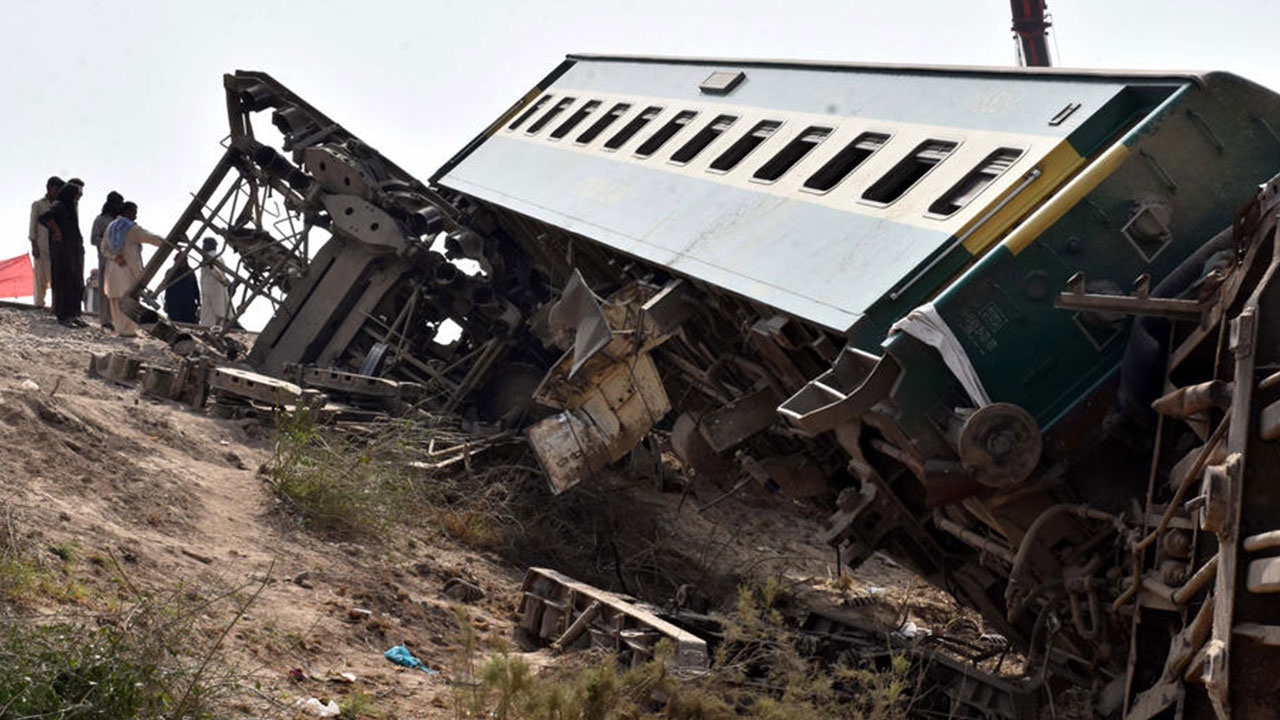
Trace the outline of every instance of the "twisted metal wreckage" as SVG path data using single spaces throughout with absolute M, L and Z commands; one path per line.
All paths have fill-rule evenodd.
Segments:
M 207 382 L 229 388 L 279 384 L 454 412 L 503 428 L 523 428 L 558 492 L 627 455 L 661 422 L 686 469 L 726 485 L 752 479 L 781 499 L 830 512 L 828 541 L 851 567 L 882 551 L 975 609 L 1027 656 L 1027 676 L 1010 682 L 955 662 L 934 665 L 950 717 L 1022 718 L 1048 689 L 1074 684 L 1091 689 L 1099 714 L 1117 717 L 1274 717 L 1280 625 L 1279 495 L 1268 491 L 1280 436 L 1280 328 L 1273 318 L 1280 181 L 1265 182 L 1280 165 L 1280 98 L 1232 75 L 1087 74 L 572 56 L 430 178 L 421 182 L 265 74 L 241 71 L 224 77 L 231 131 L 224 154 L 143 274 L 125 310 L 175 350 L 223 367 Z M 156 314 L 160 271 L 174 251 L 217 265 L 233 280 L 232 322 L 255 304 L 270 304 L 273 314 L 248 353 L 220 331 L 175 327 Z M 550 572 L 527 586 L 527 628 L 551 640 L 575 642 L 593 622 L 621 629 L 638 617 Z M 266 111 L 282 141 L 278 151 L 250 121 Z M 178 394 L 205 380 L 186 370 L 163 379 Z M 206 256 L 198 239 L 218 236 L 224 250 Z M 642 612 L 641 637 L 659 625 Z M 224 367 L 238 359 L 258 374 Z

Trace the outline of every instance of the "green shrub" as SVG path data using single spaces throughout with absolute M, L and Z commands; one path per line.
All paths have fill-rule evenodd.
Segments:
M 400 440 L 392 431 L 401 427 L 394 425 L 373 441 L 326 431 L 317 423 L 313 411 L 303 410 L 295 413 L 279 415 L 273 456 L 265 468 L 267 477 L 284 510 L 293 516 L 308 530 L 328 539 L 341 540 L 382 538 L 392 524 L 409 518 L 410 490 L 404 482 L 408 470 L 394 447 Z

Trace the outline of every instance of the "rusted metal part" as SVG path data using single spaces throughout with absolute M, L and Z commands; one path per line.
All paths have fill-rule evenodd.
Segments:
M 565 650 L 585 644 L 589 646 L 610 649 L 635 666 L 649 660 L 659 639 L 668 639 L 674 645 L 674 663 L 677 673 L 700 672 L 708 669 L 710 660 L 704 640 L 658 617 L 653 609 L 624 597 L 581 583 L 553 570 L 535 567 L 528 569 L 521 587 L 520 627 L 533 636 Z
M 1242 544 L 1244 550 L 1251 553 L 1280 547 L 1280 530 L 1272 530 L 1250 536 L 1245 538 Z
M 1165 682 L 1144 692 L 1133 704 L 1125 715 L 1125 720 L 1150 720 L 1181 701 L 1186 693 L 1181 683 L 1171 682 Z
M 299 387 L 319 389 L 333 400 L 341 400 L 362 407 L 376 407 L 395 414 L 402 414 L 423 400 L 426 388 L 418 384 L 335 370 L 289 364 L 283 370 Z
M 1264 593 L 1271 594 L 1280 592 L 1280 558 L 1263 558 L 1250 561 L 1247 567 L 1246 587 L 1250 593 Z
M 1005 488 L 1015 486 L 1028 478 L 1040 461 L 1042 442 L 1038 425 L 1033 417 L 1019 406 L 1009 403 L 995 403 L 974 411 L 965 421 L 959 437 L 958 448 L 961 462 L 977 481 L 990 487 Z
M 315 390 L 304 389 L 295 384 L 257 373 L 235 368 L 218 367 L 214 369 L 210 377 L 209 388 L 217 393 L 276 406 L 321 407 L 327 402 L 327 396 Z
M 502 275 L 511 264 L 492 254 L 486 241 L 460 224 L 463 212 L 266 74 L 242 71 L 223 77 L 231 132 L 223 156 L 149 264 L 124 309 L 145 328 L 184 355 L 203 347 L 230 359 L 244 356 L 244 349 L 227 341 L 222 328 L 193 330 L 172 325 L 153 312 L 165 287 L 158 274 L 175 251 L 189 256 L 192 266 L 208 265 L 230 280 L 231 307 L 223 325 L 232 326 L 252 306 L 269 306 L 274 312 L 248 357 L 253 369 L 279 378 L 290 363 L 419 383 L 428 389 L 422 399 L 432 409 L 454 410 L 473 399 L 515 345 L 507 339 L 522 332 L 525 314 L 544 299 L 529 291 L 529 277 L 515 279 Z M 282 134 L 284 155 L 255 138 L 253 121 L 265 114 Z M 534 344 L 524 344 L 520 360 L 543 366 L 543 357 Z M 470 252 L 482 272 L 463 274 L 454 263 Z M 432 249 L 438 237 L 448 233 L 448 257 Z M 205 251 L 202 239 L 217 240 L 215 250 Z
M 777 422 L 777 405 L 781 399 L 771 387 L 765 387 L 742 397 L 736 401 L 710 412 L 701 419 L 699 428 L 711 449 L 717 453 L 724 453 Z
M 1068 515 L 1095 520 L 1107 521 L 1117 526 L 1121 524 L 1118 518 L 1112 514 L 1082 505 L 1068 504 L 1060 504 L 1052 507 L 1041 513 L 1027 529 L 1020 543 L 1009 572 L 1006 593 L 1006 601 L 1008 608 L 1008 620 L 1015 625 L 1019 620 L 1032 591 L 1027 577 L 1028 571 L 1028 560 L 1037 548 L 1038 534 L 1060 516 Z
M 912 570 L 923 577 L 936 579 L 947 572 L 946 555 L 937 538 L 925 529 L 923 522 L 915 517 L 874 468 L 858 455 L 850 462 L 860 481 L 860 486 L 844 488 L 837 500 L 837 510 L 826 521 L 822 536 L 823 541 L 837 548 L 845 562 L 855 567 L 878 549 L 890 549 L 895 557 L 902 558 Z
M 1170 498 L 1147 521 L 1154 529 L 1132 544 L 1135 567 L 1145 566 L 1133 630 L 1129 683 L 1136 693 L 1125 719 L 1151 717 L 1176 704 L 1183 713 L 1192 693 L 1206 711 L 1194 717 L 1273 717 L 1274 673 L 1257 671 L 1245 665 L 1274 662 L 1266 639 L 1276 620 L 1263 599 L 1276 586 L 1270 578 L 1268 557 L 1242 564 L 1239 552 L 1261 552 L 1280 544 L 1265 527 L 1273 524 L 1274 507 L 1268 501 L 1270 483 L 1257 464 L 1275 456 L 1267 444 L 1267 414 L 1248 407 L 1274 384 L 1265 379 L 1254 387 L 1255 367 L 1276 361 L 1261 333 L 1271 326 L 1258 320 L 1276 307 L 1274 280 L 1276 269 L 1273 211 L 1258 213 L 1259 203 L 1275 203 L 1276 180 L 1270 182 L 1236 222 L 1236 264 L 1201 287 L 1201 298 L 1210 307 L 1204 319 L 1170 352 L 1169 377 L 1180 377 L 1179 386 L 1152 405 L 1162 416 L 1185 420 L 1198 436 L 1207 438 L 1172 467 L 1162 496 Z M 1159 634 L 1154 625 L 1196 606 L 1195 616 L 1175 634 L 1160 682 L 1142 691 L 1136 675 L 1143 671 L 1141 634 Z M 1217 553 L 1202 561 L 1193 574 L 1182 564 L 1196 557 L 1196 542 L 1216 543 Z M 1185 503 L 1184 498 L 1198 481 L 1201 493 Z M 1254 528 L 1254 535 L 1240 538 L 1242 527 Z M 1202 382 L 1188 385 L 1198 375 Z M 1180 586 L 1175 581 L 1190 575 Z
M 1014 551 L 1006 545 L 982 536 L 935 512 L 933 521 L 936 526 L 961 540 L 985 553 L 992 555 L 1011 565 L 1014 560 Z
M 1238 714 L 1253 716 L 1266 705 L 1257 701 L 1274 690 L 1274 675 L 1234 672 L 1232 656 L 1238 651 L 1254 657 L 1254 648 L 1238 649 L 1234 641 L 1238 624 L 1266 625 L 1271 615 L 1252 596 L 1257 591 L 1269 592 L 1274 587 L 1267 562 L 1245 565 L 1247 573 L 1241 593 L 1242 522 L 1256 527 L 1260 521 L 1270 524 L 1262 513 L 1268 505 L 1270 478 L 1256 467 L 1263 458 L 1275 455 L 1253 423 L 1255 369 L 1261 361 L 1274 363 L 1274 319 L 1270 316 L 1278 305 L 1276 275 L 1280 267 L 1280 246 L 1270 232 L 1263 241 L 1254 245 L 1270 249 L 1269 263 L 1236 316 L 1224 319 L 1232 370 L 1234 392 L 1226 421 L 1226 461 L 1205 466 L 1199 524 L 1216 534 L 1219 546 L 1216 578 L 1213 587 L 1214 606 L 1211 636 L 1187 670 L 1188 674 L 1198 673 L 1213 711 L 1221 720 Z
M 650 352 L 670 336 L 670 332 L 660 332 L 643 311 L 643 306 L 657 291 L 636 284 L 616 293 L 603 303 L 597 301 L 577 274 L 564 293 L 565 302 L 552 309 L 552 330 L 573 346 L 550 370 L 533 397 L 541 404 L 564 410 L 529 427 L 526 432 L 555 492 L 562 492 L 626 455 L 672 407 L 662 380 Z M 578 323 L 570 335 L 569 323 Z
M 879 358 L 846 346 L 832 368 L 807 384 L 778 408 L 779 413 L 805 431 L 814 434 L 831 430 L 837 426 L 861 417 L 886 398 L 900 373 L 900 368 L 889 357 Z
M 923 642 L 910 642 L 891 634 L 887 639 L 882 629 L 844 613 L 827 610 L 809 610 L 800 623 L 802 652 L 830 663 L 853 661 L 873 665 L 896 656 L 908 658 L 915 686 L 920 689 L 911 703 L 922 717 L 980 718 L 987 720 L 1017 720 L 1037 716 L 1040 708 L 1040 682 L 1015 682 L 980 670 L 975 664 L 1007 650 L 1001 647 L 978 650 L 971 645 L 943 635 L 931 635 Z M 944 652 L 940 648 L 960 650 L 958 657 Z
M 1150 298 L 1145 292 L 1145 287 L 1141 285 L 1133 296 L 1113 295 L 1086 292 L 1085 277 L 1081 272 L 1068 279 L 1068 290 L 1058 295 L 1054 305 L 1059 308 L 1101 313 L 1116 313 L 1200 322 L 1205 316 L 1209 306 L 1204 302 L 1163 298 Z
M 715 478 L 722 476 L 728 471 L 729 465 L 720 455 L 713 450 L 700 431 L 698 421 L 694 415 L 686 412 L 679 415 L 673 425 L 670 435 L 672 450 L 681 462 L 700 476 Z
M 1262 410 L 1259 423 L 1259 434 L 1262 440 L 1271 441 L 1280 439 L 1280 401 L 1276 401 L 1264 407 Z
M 1280 626 L 1270 625 L 1264 625 L 1256 623 L 1239 623 L 1233 630 L 1234 634 L 1241 637 L 1249 638 L 1269 647 L 1280 647 Z
M 770 493 L 776 493 L 792 500 L 798 500 L 815 497 L 828 491 L 829 487 L 826 471 L 805 455 L 798 455 L 758 459 L 747 455 L 740 455 L 739 462 L 746 475 L 758 482 L 763 489 Z
M 1171 599 L 1178 605 L 1184 605 L 1188 603 L 1208 585 L 1215 578 L 1218 571 L 1218 555 L 1214 556 L 1204 562 L 1202 566 L 1188 579 L 1184 585 L 1173 592 Z
M 1225 409 L 1229 407 L 1233 390 L 1231 383 L 1219 380 L 1215 380 L 1196 385 L 1177 389 L 1161 397 L 1153 403 L 1152 409 L 1162 415 L 1185 419 L 1213 408 Z
M 626 455 L 671 408 L 657 370 L 649 354 L 640 353 L 627 363 L 618 363 L 580 374 L 575 383 L 592 383 L 580 388 L 577 395 L 561 395 L 559 401 L 571 404 L 571 408 L 531 425 L 526 432 L 555 492 L 563 492 Z

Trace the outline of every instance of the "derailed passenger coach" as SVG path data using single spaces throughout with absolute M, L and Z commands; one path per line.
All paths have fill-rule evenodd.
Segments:
M 1229 74 L 1079 72 L 571 56 L 423 184 L 262 73 L 226 76 L 232 134 L 225 159 L 168 239 L 177 247 L 205 231 L 223 235 L 250 296 L 271 295 L 278 309 L 248 356 L 253 366 L 275 374 L 313 369 L 422 383 L 428 407 L 463 411 L 487 423 L 524 427 L 557 491 L 565 490 L 628 454 L 659 426 L 690 473 L 727 485 L 746 477 L 768 493 L 830 513 L 827 539 L 850 566 L 883 551 L 975 609 L 1028 654 L 1029 679 L 1089 685 L 1103 714 L 1117 716 L 1271 717 L 1272 679 L 1238 671 L 1238 663 L 1272 657 L 1280 638 L 1271 519 L 1280 516 L 1261 479 L 1280 428 L 1267 301 L 1280 153 L 1280 96 Z M 256 140 L 249 117 L 269 108 L 290 159 Z M 296 224 L 287 230 L 254 212 L 273 193 Z M 956 698 L 967 717 L 1006 717 L 998 708 Z M 142 316 L 161 253 L 136 293 Z M 330 236 L 317 252 L 305 249 L 311 230 Z

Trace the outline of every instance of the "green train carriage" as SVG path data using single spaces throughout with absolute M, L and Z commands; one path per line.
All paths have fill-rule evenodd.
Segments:
M 1079 275 L 1088 295 L 1125 296 L 1139 277 L 1170 298 L 1193 293 L 1210 257 L 1207 241 L 1231 224 L 1242 203 L 1280 167 L 1280 96 L 1227 73 L 1127 73 L 572 56 L 434 175 L 432 181 L 461 204 L 480 208 L 554 278 L 575 264 L 609 266 L 587 279 L 602 283 L 619 270 L 648 278 L 680 278 L 696 286 L 709 307 L 735 309 L 738 324 L 754 330 L 775 312 L 803 330 L 783 354 L 757 354 L 787 392 L 777 399 L 778 418 L 755 424 L 752 440 L 777 448 L 789 424 L 812 438 L 804 451 L 816 458 L 839 446 L 843 464 L 824 466 L 839 493 L 827 538 L 852 565 L 880 549 L 952 592 L 1025 647 L 1036 641 L 1037 619 L 1051 603 L 1027 590 L 1062 582 L 1063 548 L 1089 544 L 1101 517 L 1115 517 L 1147 499 L 1150 443 L 1145 407 L 1164 370 L 1160 354 L 1133 352 L 1133 321 L 1116 312 L 1057 308 L 1059 294 Z M 1120 676 L 1122 652 L 1099 652 L 1098 629 L 1068 635 L 1052 659 L 1059 672 Z M 829 365 L 794 383 L 796 368 L 813 368 L 815 355 Z M 1111 600 L 1124 591 L 1119 577 L 1110 577 L 1102 594 Z M 745 330 L 739 348 L 755 345 Z

